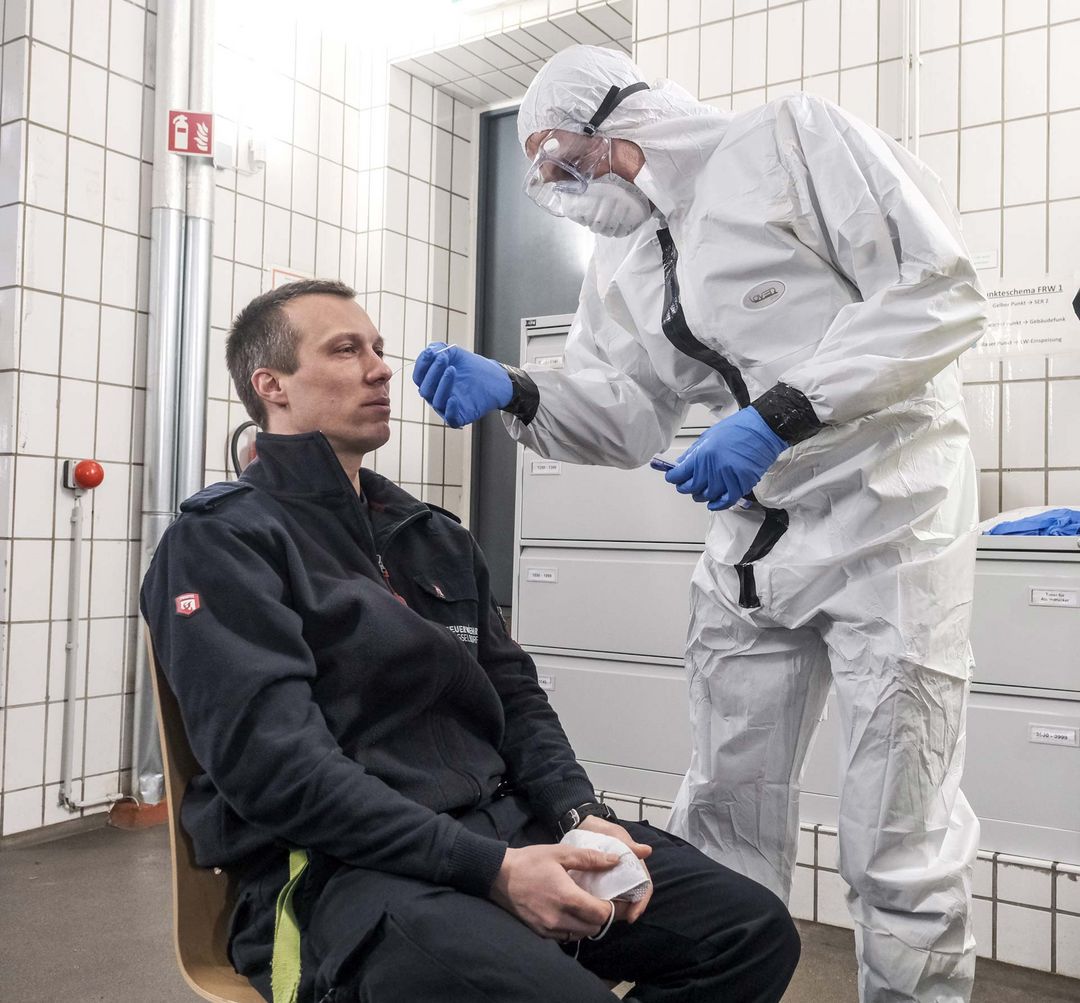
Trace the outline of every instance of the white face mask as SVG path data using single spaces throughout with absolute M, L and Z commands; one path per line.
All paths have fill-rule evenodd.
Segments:
M 652 208 L 649 200 L 641 190 L 612 171 L 591 181 L 585 191 L 579 194 L 563 193 L 562 198 L 562 207 L 566 217 L 600 235 L 610 237 L 625 237 L 641 226 L 651 216 Z

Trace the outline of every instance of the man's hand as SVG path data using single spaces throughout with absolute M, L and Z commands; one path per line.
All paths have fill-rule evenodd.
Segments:
M 646 844 L 636 842 L 624 827 L 595 816 L 587 816 L 580 824 L 578 828 L 592 831 L 618 839 L 627 845 L 640 860 L 644 861 L 652 852 L 652 847 Z M 644 897 L 636 902 L 615 901 L 615 920 L 630 923 L 635 922 L 645 910 L 651 898 L 653 887 L 651 883 Z
M 596 851 L 556 845 L 539 844 L 520 848 L 508 848 L 489 895 L 494 902 L 518 918 L 540 936 L 564 942 L 598 934 L 611 916 L 611 904 L 584 892 L 568 874 L 567 870 L 602 871 L 610 869 L 618 860 L 617 856 Z

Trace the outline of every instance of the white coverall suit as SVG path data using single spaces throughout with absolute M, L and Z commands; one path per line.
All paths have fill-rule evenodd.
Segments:
M 744 114 L 718 113 L 668 81 L 628 96 L 602 125 L 603 133 L 639 144 L 647 162 L 635 181 L 658 211 L 627 238 L 597 238 L 566 349 L 564 370 L 525 367 L 539 390 L 539 408 L 528 425 L 505 414 L 509 433 L 544 457 L 633 468 L 670 445 L 690 403 L 706 403 L 717 418 L 754 402 L 785 441 L 794 442 L 756 484 L 754 506 L 715 513 L 693 581 L 687 655 L 693 739 L 692 759 L 672 815 L 671 828 L 716 859 L 788 897 L 797 842 L 799 777 L 831 683 L 836 687 L 846 752 L 839 812 L 840 866 L 856 931 L 863 1003 L 967 1001 L 975 969 L 970 886 L 980 827 L 959 786 L 964 759 L 966 695 L 972 666 L 968 637 L 974 570 L 976 481 L 956 359 L 978 340 L 986 321 L 985 303 L 952 211 L 935 177 L 896 143 L 822 99 L 797 94 Z M 519 114 L 519 137 L 591 117 L 610 86 L 626 87 L 641 78 L 628 58 L 608 50 L 574 47 L 552 58 L 528 90 Z

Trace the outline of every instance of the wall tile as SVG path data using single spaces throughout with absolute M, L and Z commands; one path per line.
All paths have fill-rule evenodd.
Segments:
M 92 550 L 93 554 L 89 599 L 91 617 L 125 616 L 128 599 L 127 591 L 128 543 L 121 541 L 94 541 Z
M 959 76 L 959 49 L 955 47 L 924 54 L 922 69 L 922 84 L 920 92 L 920 127 L 923 133 L 934 133 L 957 128 L 958 116 Z
M 266 267 L 285 266 L 289 260 L 289 247 L 291 216 L 289 212 L 279 207 L 267 204 L 264 210 L 264 234 L 263 261 Z
M 19 452 L 29 452 L 39 456 L 53 456 L 56 442 L 56 378 L 51 376 L 39 376 L 30 372 L 24 372 L 18 376 L 18 429 L 16 447 Z
M 878 45 L 877 4 L 868 3 L 863 0 L 842 0 L 841 15 L 841 67 L 846 68 L 871 63 L 877 59 Z
M 840 14 L 840 0 L 809 0 L 804 4 L 802 48 L 803 74 L 810 76 L 836 71 L 839 66 Z
M 1062 380 L 1049 382 L 1049 465 L 1053 467 L 1080 467 L 1080 443 L 1074 431 L 1080 427 L 1080 380 Z
M 409 179 L 408 186 L 408 199 L 407 230 L 408 236 L 424 240 L 428 238 L 429 230 L 430 186 L 424 182 L 416 179 Z
M 1048 14 L 1047 0 L 1005 0 L 1004 26 L 1005 32 L 1014 32 L 1039 25 L 1046 25 Z
M 701 9 L 700 0 L 669 0 L 669 16 L 668 32 L 676 32 L 686 28 L 696 27 L 701 21 Z
M 84 500 L 84 504 L 92 505 L 92 517 L 88 531 L 92 532 L 95 539 L 128 539 L 130 467 L 124 463 L 106 463 L 102 464 L 105 474 L 105 482 L 93 492 L 89 501 Z
M 961 38 L 965 42 L 1001 34 L 1003 23 L 1002 0 L 962 0 L 961 15 Z
M 40 785 L 22 790 L 12 791 L 3 795 L 3 835 L 7 836 L 39 827 L 42 819 L 43 790 Z
M 668 36 L 668 70 L 669 76 L 693 95 L 699 94 L 699 66 L 700 30 L 696 29 L 682 31 Z
M 84 380 L 62 379 L 60 383 L 59 406 L 59 427 L 56 451 L 57 455 L 72 457 L 88 457 L 94 455 L 94 430 L 96 422 L 97 394 L 96 384 Z
M 733 36 L 733 92 L 762 87 L 765 83 L 766 41 L 766 13 L 761 13 L 738 19 L 734 20 Z
M 72 138 L 68 146 L 67 211 L 69 215 L 99 223 L 103 221 L 105 170 L 104 149 Z
M 123 0 L 112 0 L 111 17 L 109 24 L 109 57 L 111 70 L 137 80 L 142 80 L 143 71 L 145 12 L 138 7 Z
M 62 131 L 66 129 L 68 109 L 68 84 L 69 58 L 62 53 L 35 42 L 31 46 L 29 105 L 29 116 L 32 121 Z
M 29 204 L 62 213 L 65 207 L 66 145 L 64 136 L 60 133 L 31 124 L 25 132 L 27 138 L 25 175 L 26 179 L 26 200 Z M 9 200 L 14 201 L 18 199 L 17 189 L 22 152 L 22 148 L 9 150 L 15 169 L 15 195 Z M 4 131 L 10 137 L 19 138 L 24 131 L 9 125 Z
M 109 151 L 105 159 L 105 213 L 104 220 L 107 226 L 133 233 L 139 232 L 140 192 L 141 175 L 139 162 L 133 158 Z
M 959 38 L 959 19 L 960 5 L 959 0 L 935 0 L 935 2 L 922 5 L 920 11 L 920 46 L 924 53 L 929 50 L 958 44 Z
M 1048 908 L 1051 904 L 1051 875 L 1047 868 L 1028 866 L 999 859 L 997 866 L 997 896 L 999 900 Z
M 103 67 L 108 63 L 109 36 L 102 28 L 108 23 L 109 11 L 109 0 L 80 0 L 71 6 L 72 22 L 72 54 L 95 63 Z M 141 54 L 143 46 L 140 39 L 139 50 Z
M 792 4 L 769 10 L 767 28 L 767 80 L 769 84 L 797 79 L 803 75 L 802 58 L 803 36 L 803 9 L 801 4 Z
M 27 286 L 45 291 L 60 292 L 63 284 L 62 270 L 63 262 L 56 249 L 63 246 L 64 216 L 27 206 L 25 213 L 23 244 L 23 280 Z
M 877 112 L 877 67 L 869 66 L 840 71 L 840 104 L 843 108 L 871 125 L 876 124 Z
M 634 25 L 635 39 L 644 39 L 659 35 L 665 35 L 668 30 L 668 5 L 667 0 L 638 0 L 635 6 Z
M 972 914 L 972 923 L 976 944 L 976 957 L 992 957 L 993 941 L 993 906 L 991 902 L 982 900 L 974 900 Z
M 818 899 L 817 904 L 817 922 L 849 929 L 854 928 L 846 903 L 846 884 L 838 873 L 819 870 L 817 874 Z
M 413 118 L 410 124 L 409 163 L 409 173 L 414 177 L 426 181 L 430 180 L 431 176 L 432 142 L 432 127 L 426 122 L 417 118 Z
M 1075 108 L 1080 100 L 1080 61 L 1075 57 L 1080 48 L 1080 20 L 1067 23 L 1055 25 L 1050 28 L 1049 65 L 1049 109 L 1053 111 Z
M 1080 110 L 1050 115 L 1049 159 L 1050 163 L 1049 194 L 1051 199 L 1068 198 L 1080 195 L 1080 170 L 1076 169 L 1080 153 Z
M 100 145 L 106 142 L 106 107 L 107 74 L 101 68 L 74 58 L 71 62 L 71 104 L 70 131 L 72 135 Z
M 701 23 L 705 23 L 731 17 L 733 13 L 733 4 L 732 0 L 701 0 Z
M 105 229 L 102 255 L 103 263 L 101 285 L 101 302 L 132 309 L 137 308 L 139 238 L 134 235 L 111 229 Z
M 338 275 L 340 263 L 340 228 L 320 221 L 316 227 L 316 250 L 315 271 L 316 275 L 334 277 Z
M 952 203 L 956 205 L 959 159 L 959 135 L 956 130 L 931 136 L 922 136 L 920 142 L 920 158 L 936 173 Z
M 1070 274 L 1080 259 L 1080 199 L 1053 203 L 1049 216 L 1049 259 L 1048 268 L 1051 273 Z
M 53 525 L 54 461 L 50 458 L 42 457 L 20 456 L 16 458 L 13 533 L 16 537 L 29 538 L 51 538 Z
M 315 155 L 296 147 L 293 152 L 292 177 L 292 194 L 291 207 L 294 213 L 299 213 L 314 218 L 317 211 L 317 181 L 318 163 Z
M 60 375 L 83 380 L 92 380 L 96 378 L 98 369 L 99 328 L 100 306 L 96 303 L 67 297 L 64 301 L 60 366 Z
M 100 383 L 98 388 L 97 409 L 97 423 L 95 453 L 97 459 L 124 462 L 130 461 L 132 389 Z
M 1004 117 L 1011 118 L 1045 113 L 1047 104 L 1046 74 L 1047 70 L 1047 29 L 1042 29 L 1006 36 L 1004 40 Z
M 1001 138 L 1002 130 L 1000 125 L 990 125 L 961 130 L 961 150 L 960 157 L 961 171 L 959 208 L 964 211 L 990 208 L 999 204 L 1001 179 Z
M 45 622 L 11 624 L 8 638 L 8 663 L 7 688 L 5 701 L 8 706 L 45 702 L 47 690 L 49 645 L 49 624 Z M 18 750 L 20 756 L 25 750 Z
M 1043 201 L 1046 196 L 1047 121 L 1043 116 L 1004 123 L 1004 201 L 1006 205 Z
M 344 106 L 341 102 L 320 94 L 318 125 L 319 130 L 318 151 L 320 156 L 340 164 L 342 160 L 344 131 L 343 126 Z
M 28 86 L 27 64 L 28 60 L 28 44 L 24 39 L 16 42 L 10 42 L 3 47 L 2 72 L 0 79 L 0 121 L 7 122 L 17 118 L 25 117 Z
M 1001 478 L 1002 488 L 1001 511 L 1007 511 L 1018 508 L 1045 504 L 1045 487 L 1044 474 L 1040 472 L 1014 472 L 1006 471 Z
M 1058 471 L 1050 470 L 1048 477 L 1048 488 L 1047 505 L 1066 506 L 1080 509 L 1080 471 Z
M 667 38 L 664 34 L 657 37 L 647 39 L 636 43 L 634 60 L 647 81 L 667 77 Z
M 263 202 L 237 195 L 235 209 L 235 259 L 245 264 L 261 267 L 263 263 L 262 249 L 263 237 Z
M 994 384 L 964 386 L 963 394 L 971 431 L 971 445 L 976 463 L 981 469 L 998 468 L 1000 464 L 1000 448 L 998 439 L 999 417 L 999 386 Z
M 114 73 L 110 73 L 108 83 L 106 143 L 110 149 L 138 158 L 142 151 L 142 110 L 143 102 L 142 89 L 140 85 Z
M 11 591 L 9 613 L 11 621 L 36 621 L 49 619 L 50 571 L 53 542 L 45 540 L 13 540 L 11 546 L 11 567 L 12 581 L 19 582 L 19 587 Z M 25 786 L 35 782 L 36 774 L 21 773 L 18 777 L 12 778 L 6 775 L 9 768 L 17 768 L 10 755 L 5 755 L 5 787 Z M 9 711 L 7 735 L 8 749 L 12 748 L 11 720 Z M 21 743 L 14 748 L 24 747 Z
M 19 363 L 23 370 L 54 375 L 58 372 L 59 362 L 61 302 L 60 296 L 25 290 L 22 297 L 21 338 Z
M 701 95 L 707 97 L 730 93 L 732 88 L 732 21 L 728 20 L 707 25 L 701 29 L 700 42 L 705 58 L 700 61 L 699 74 L 699 87 Z
M 1004 275 L 1042 275 L 1046 270 L 1046 205 L 1036 204 L 1005 209 L 1002 270 Z
M 1050 913 L 1000 903 L 997 908 L 997 945 L 996 957 L 998 961 L 1048 971 L 1050 967 Z
M 977 125 L 999 120 L 1002 116 L 1001 87 L 1002 73 L 1002 42 L 1000 38 L 962 45 L 961 50 L 961 126 Z

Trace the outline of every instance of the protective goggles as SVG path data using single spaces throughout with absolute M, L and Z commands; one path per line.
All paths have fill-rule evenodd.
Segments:
M 644 81 L 625 87 L 612 86 L 594 115 L 584 126 L 570 120 L 544 134 L 525 176 L 523 187 L 524 193 L 538 205 L 555 215 L 565 215 L 564 197 L 583 194 L 593 179 L 611 171 L 611 138 L 597 134 L 598 127 L 627 96 L 649 87 Z

